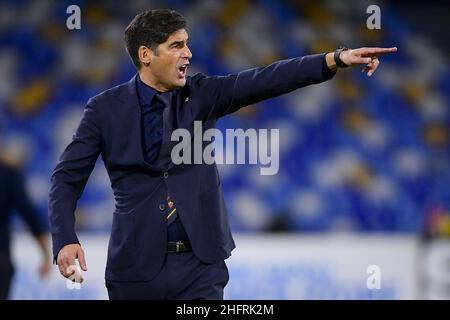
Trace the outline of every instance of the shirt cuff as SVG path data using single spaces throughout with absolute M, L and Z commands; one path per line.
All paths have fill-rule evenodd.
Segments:
M 337 69 L 333 71 L 329 69 L 329 68 L 326 62 L 326 54 L 327 53 L 323 54 L 322 63 L 322 76 L 326 79 L 324 80 L 328 80 L 332 78 L 333 78 L 337 71 Z

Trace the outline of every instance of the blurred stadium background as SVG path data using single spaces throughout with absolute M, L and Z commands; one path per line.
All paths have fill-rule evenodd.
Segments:
M 230 299 L 381 299 L 450 298 L 450 116 L 449 112 L 450 86 L 448 24 L 449 2 L 322 1 L 231 0 L 227 1 L 15 1 L 1 0 L 0 5 L 0 154 L 5 161 L 22 169 L 27 177 L 27 186 L 43 217 L 47 216 L 47 199 L 50 176 L 60 154 L 70 140 L 89 97 L 131 78 L 136 72 L 123 47 L 123 30 L 135 14 L 149 8 L 171 7 L 185 15 L 189 22 L 190 46 L 193 56 L 190 73 L 225 74 L 291 57 L 334 50 L 338 46 L 396 46 L 400 49 L 396 55 L 382 57 L 382 66 L 371 79 L 357 69 L 339 72 L 333 80 L 251 106 L 219 121 L 218 128 L 280 128 L 280 170 L 276 176 L 260 176 L 258 165 L 223 165 L 219 168 L 237 248 L 228 262 L 231 276 L 225 295 Z M 77 225 L 90 269 L 81 290 L 68 290 L 56 271 L 49 280 L 41 281 L 36 276 L 37 246 L 31 242 L 20 219 L 14 218 L 14 247 L 16 271 L 11 299 L 106 299 L 103 271 L 114 203 L 105 169 L 99 160 L 79 203 Z M 381 7 L 381 30 L 366 29 L 366 7 L 375 3 Z M 66 8 L 74 3 L 81 7 L 81 30 L 68 30 Z M 368 265 L 380 266 L 382 288 L 370 291 L 366 285 Z

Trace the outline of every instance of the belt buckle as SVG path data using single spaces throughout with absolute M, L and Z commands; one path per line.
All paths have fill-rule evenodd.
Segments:
M 179 253 L 180 252 L 180 248 L 183 243 L 181 241 L 177 241 L 176 244 L 176 253 Z

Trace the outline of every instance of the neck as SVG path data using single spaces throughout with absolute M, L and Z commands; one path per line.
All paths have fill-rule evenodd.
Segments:
M 138 72 L 141 80 L 147 85 L 159 92 L 165 92 L 169 91 L 169 88 L 168 88 L 163 84 L 157 80 L 155 76 L 150 72 L 146 71 L 143 66 Z

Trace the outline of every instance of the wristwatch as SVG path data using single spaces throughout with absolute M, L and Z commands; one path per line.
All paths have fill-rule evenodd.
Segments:
M 341 68 L 349 67 L 348 65 L 343 62 L 340 58 L 340 54 L 344 51 L 349 50 L 349 48 L 342 46 L 335 50 L 334 55 L 334 59 L 337 66 Z

